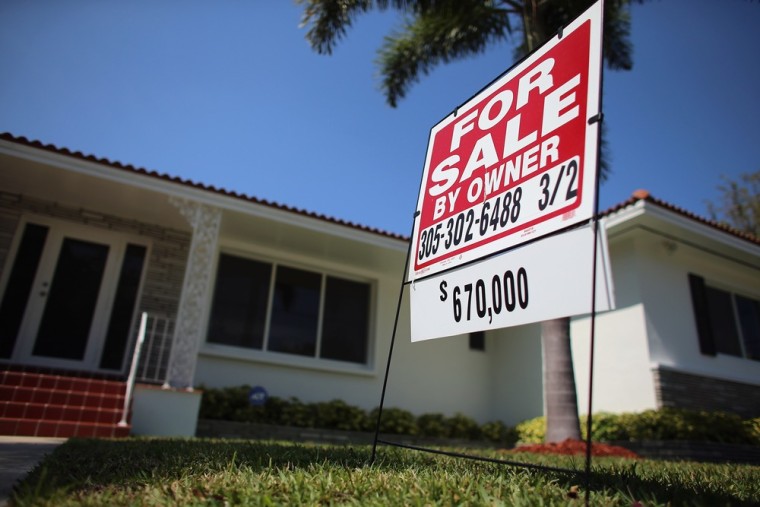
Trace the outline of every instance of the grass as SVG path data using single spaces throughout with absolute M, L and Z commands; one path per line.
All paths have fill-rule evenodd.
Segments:
M 128 439 L 116 440 L 72 439 L 56 449 L 15 488 L 13 502 L 17 506 L 188 505 L 503 505 L 528 506 L 584 504 L 583 475 L 541 471 L 389 447 L 379 447 L 376 463 L 369 465 L 370 448 L 230 440 Z M 592 505 L 730 505 L 760 505 L 760 466 L 594 458 L 592 471 L 590 499 Z M 517 455 L 480 450 L 481 455 L 583 471 L 584 458 L 523 454 Z

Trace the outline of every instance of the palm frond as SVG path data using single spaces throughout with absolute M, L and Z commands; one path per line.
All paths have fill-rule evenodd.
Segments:
M 473 0 L 439 2 L 446 5 L 409 17 L 402 30 L 387 36 L 379 52 L 377 60 L 382 78 L 381 88 L 389 105 L 395 107 L 399 99 L 405 96 L 412 84 L 418 82 L 421 77 L 428 74 L 436 65 L 483 52 L 489 45 L 508 36 L 512 30 L 508 11 L 494 6 L 489 2 Z
M 381 78 L 380 86 L 388 104 L 393 108 L 422 77 L 427 75 L 438 65 L 483 52 L 492 44 L 513 35 L 520 34 L 515 43 L 514 56 L 518 60 L 537 48 L 591 5 L 593 0 L 295 0 L 305 5 L 301 26 L 310 26 L 306 37 L 314 50 L 323 54 L 330 54 L 335 46 L 346 34 L 355 19 L 368 11 L 394 9 L 407 16 L 402 28 L 388 35 L 378 52 L 377 63 Z M 646 0 L 605 0 L 603 54 L 608 67 L 615 70 L 628 70 L 632 68 L 632 47 L 630 41 L 630 3 L 642 3 Z M 599 161 L 602 181 L 610 175 L 610 157 L 603 123 Z
M 306 34 L 306 39 L 314 50 L 321 54 L 331 54 L 336 43 L 346 35 L 347 30 L 357 16 L 371 9 L 374 3 L 370 0 L 296 0 L 300 4 L 305 4 L 301 21 L 301 27 L 310 26 Z
M 300 27 L 310 26 L 305 37 L 314 50 L 321 54 L 331 54 L 334 47 L 346 34 L 356 18 L 360 15 L 373 9 L 382 10 L 393 9 L 412 14 L 420 14 L 439 9 L 452 2 L 450 0 L 305 0 L 295 0 L 304 6 Z
M 630 40 L 631 17 L 629 8 L 630 0 L 606 0 L 605 5 L 603 52 L 606 63 L 612 70 L 631 70 L 633 65 L 632 48 Z

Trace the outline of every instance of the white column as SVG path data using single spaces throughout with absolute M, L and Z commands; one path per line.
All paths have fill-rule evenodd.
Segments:
M 170 202 L 177 207 L 193 228 L 193 233 L 186 268 L 182 292 L 180 300 L 166 379 L 164 386 L 191 390 L 196 366 L 199 347 L 203 337 L 208 309 L 209 293 L 221 219 L 221 211 L 216 208 L 189 200 L 171 197 Z

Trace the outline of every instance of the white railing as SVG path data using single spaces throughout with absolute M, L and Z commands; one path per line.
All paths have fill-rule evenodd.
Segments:
M 165 317 L 152 316 L 144 311 L 141 315 L 139 328 L 128 376 L 122 416 L 118 426 L 127 426 L 134 387 L 135 382 L 164 384 L 166 378 L 168 362 L 171 351 L 174 328 L 174 321 Z
M 137 367 L 145 337 L 148 315 L 147 313 L 142 312 L 137 340 L 134 350 L 127 382 L 126 392 L 124 401 L 124 405 L 122 413 L 122 417 L 118 425 L 121 426 L 128 426 L 129 407 L 131 402 L 135 380 Z
M 137 365 L 136 374 L 136 381 L 139 382 L 163 385 L 166 379 L 174 332 L 174 320 L 169 318 L 155 315 L 148 315 L 146 325 L 145 338 Z

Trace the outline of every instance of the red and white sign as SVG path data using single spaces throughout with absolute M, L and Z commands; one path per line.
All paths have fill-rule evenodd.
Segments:
M 599 122 L 588 121 L 599 114 L 602 2 L 598 2 L 563 30 L 562 37 L 555 37 L 435 126 L 431 131 L 417 207 L 419 214 L 414 224 L 408 281 L 458 266 L 591 218 L 594 210 Z

